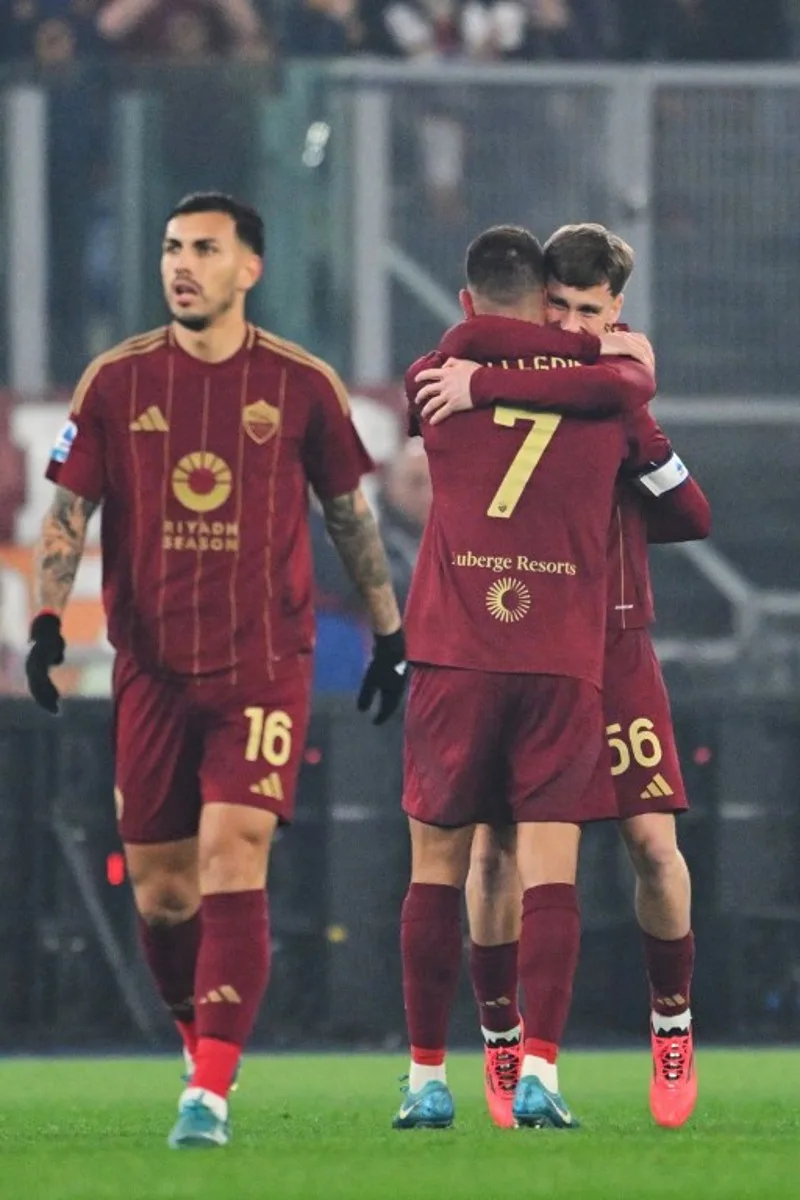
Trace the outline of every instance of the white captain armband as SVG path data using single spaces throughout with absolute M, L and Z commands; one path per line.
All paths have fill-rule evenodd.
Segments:
M 674 451 L 667 461 L 657 466 L 651 464 L 648 468 L 636 475 L 635 481 L 639 488 L 646 493 L 655 497 L 659 497 L 681 485 L 689 476 L 689 470 Z

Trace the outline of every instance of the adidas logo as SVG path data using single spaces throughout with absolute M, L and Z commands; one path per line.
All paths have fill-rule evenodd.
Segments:
M 250 792 L 277 801 L 283 801 L 284 795 L 281 780 L 277 772 L 272 772 L 269 776 L 250 786 Z
M 241 1004 L 242 1002 L 240 995 L 232 985 L 223 985 L 217 989 L 210 990 L 207 994 L 198 1001 L 200 1005 L 211 1003 L 214 1004 L 220 1003 Z
M 129 427 L 132 432 L 167 432 L 169 428 L 168 424 L 160 409 L 155 405 L 151 406 L 136 419 L 130 423 Z
M 674 794 L 673 790 L 661 774 L 656 774 L 646 789 L 640 794 L 640 798 L 644 800 L 670 796 Z

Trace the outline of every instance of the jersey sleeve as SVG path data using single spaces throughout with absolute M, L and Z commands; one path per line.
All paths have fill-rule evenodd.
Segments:
M 421 435 L 421 427 L 419 415 L 416 405 L 416 397 L 423 384 L 416 381 L 416 376 L 425 369 L 441 367 L 445 360 L 443 355 L 438 351 L 434 351 L 416 360 L 406 371 L 404 381 L 407 404 L 407 436 L 412 437 Z
M 556 324 L 541 325 L 528 321 L 504 317 L 496 318 L 478 317 L 468 319 L 448 330 L 441 340 L 438 349 L 444 359 L 450 357 L 482 361 L 507 360 L 513 362 L 519 357 L 552 356 L 577 359 L 587 363 L 595 363 L 601 355 L 601 338 L 590 333 L 565 331 Z M 491 346 L 491 354 L 487 353 L 487 346 Z
M 709 502 L 696 480 L 688 476 L 681 485 L 660 498 L 643 497 L 643 505 L 647 526 L 647 539 L 650 544 L 658 544 L 702 540 L 709 536 L 711 528 L 711 510 Z
M 102 398 L 100 377 L 96 369 L 90 367 L 79 383 L 74 394 L 67 422 L 62 428 L 52 449 L 45 473 L 48 479 L 89 501 L 98 504 L 102 501 L 106 488 L 106 463 L 105 442 L 102 418 Z
M 709 536 L 711 523 L 710 505 L 700 486 L 690 475 L 687 467 L 674 451 L 669 440 L 647 409 L 630 413 L 626 421 L 629 455 L 624 467 L 625 485 L 637 491 L 647 527 L 647 540 L 651 544 L 701 540 Z
M 471 396 L 475 408 L 486 407 L 500 402 L 553 410 L 572 415 L 615 415 L 647 404 L 655 393 L 655 381 L 646 367 L 631 359 L 610 358 L 596 365 L 549 369 L 513 369 L 482 367 L 473 374 L 471 381 Z
M 326 500 L 355 491 L 362 476 L 374 471 L 374 464 L 364 446 L 352 420 L 347 392 L 340 378 L 331 367 L 321 371 L 316 370 L 311 382 L 312 400 L 308 429 L 306 434 L 303 457 L 308 480 L 319 500 Z

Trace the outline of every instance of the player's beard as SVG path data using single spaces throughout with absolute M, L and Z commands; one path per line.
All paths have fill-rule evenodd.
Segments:
M 211 315 L 198 315 L 194 316 L 175 313 L 173 310 L 172 314 L 174 321 L 190 331 L 198 333 L 207 329 L 214 319 Z
M 199 333 L 203 332 L 213 325 L 219 318 L 227 313 L 234 306 L 236 295 L 235 291 L 214 312 L 193 315 L 176 311 L 170 306 L 171 315 L 174 321 L 191 332 Z

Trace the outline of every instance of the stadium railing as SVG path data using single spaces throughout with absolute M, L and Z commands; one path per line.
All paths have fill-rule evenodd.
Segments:
M 51 381 L 71 384 L 92 349 L 158 322 L 161 312 L 156 266 L 163 217 L 180 193 L 217 185 L 243 193 L 264 208 L 270 234 L 268 284 L 255 301 L 256 318 L 332 359 L 343 373 L 366 383 L 393 378 L 453 318 L 464 246 L 479 227 L 516 220 L 544 236 L 564 221 L 594 219 L 613 226 L 635 246 L 639 262 L 628 294 L 627 316 L 657 340 L 661 389 L 666 396 L 795 396 L 794 332 L 800 320 L 800 293 L 795 284 L 795 216 L 800 198 L 800 83 L 794 66 L 625 67 L 565 65 L 417 64 L 345 59 L 334 63 L 287 62 L 279 72 L 244 65 L 98 72 L 91 65 L 49 77 L 0 74 L 0 224 L 7 231 L 0 263 L 0 374 L 21 391 L 38 392 Z

